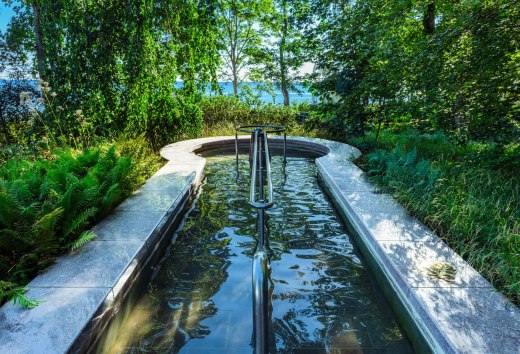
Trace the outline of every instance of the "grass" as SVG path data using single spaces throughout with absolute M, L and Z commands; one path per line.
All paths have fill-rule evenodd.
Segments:
M 392 194 L 413 214 L 434 230 L 451 247 L 515 303 L 520 304 L 520 186 L 519 171 L 520 150 L 513 144 L 504 147 L 489 143 L 469 143 L 463 146 L 454 145 L 443 134 L 423 135 L 413 131 L 397 134 L 384 131 L 376 142 L 374 134 L 368 134 L 361 138 L 351 139 L 350 143 L 362 149 L 366 153 L 357 163 L 366 170 L 372 180 Z

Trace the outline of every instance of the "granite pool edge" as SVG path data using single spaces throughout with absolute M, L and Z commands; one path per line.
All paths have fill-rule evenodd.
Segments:
M 356 234 L 357 243 L 382 286 L 391 304 L 401 312 L 401 316 L 411 328 L 405 328 L 413 337 L 416 330 L 418 338 L 412 338 L 417 348 L 427 348 L 434 352 L 459 353 L 483 352 L 506 353 L 520 352 L 520 311 L 505 298 L 422 224 L 410 217 L 391 197 L 379 193 L 350 160 L 360 155 L 358 150 L 348 145 L 326 140 L 297 137 L 288 137 L 290 149 L 323 156 L 315 159 L 321 179 L 336 205 Z M 131 219 L 143 210 L 159 220 L 149 231 L 130 227 L 130 233 L 135 231 L 137 239 L 125 240 L 127 230 L 108 229 L 113 235 L 94 242 L 79 251 L 61 258 L 53 267 L 30 283 L 28 296 L 38 298 L 46 294 L 55 298 L 58 304 L 54 306 L 63 317 L 51 323 L 44 323 L 52 304 L 48 301 L 30 312 L 8 303 L 0 309 L 0 352 L 18 353 L 67 352 L 82 352 L 90 346 L 109 321 L 118 311 L 128 290 L 160 243 L 170 243 L 164 237 L 158 238 L 161 229 L 180 213 L 179 205 L 183 205 L 202 179 L 205 159 L 195 153 L 207 150 L 229 150 L 234 148 L 234 137 L 216 137 L 183 141 L 164 147 L 160 154 L 170 161 L 106 219 L 99 224 L 108 223 L 126 213 Z M 74 274 L 69 270 L 59 276 L 54 269 L 75 263 L 73 259 L 97 250 L 91 245 L 97 243 L 98 248 L 116 249 L 127 242 L 118 255 L 123 258 L 116 278 L 103 278 L 103 274 Z M 394 255 L 404 251 L 420 257 L 452 263 L 458 271 L 458 278 L 451 284 L 422 279 L 424 272 L 411 258 L 408 265 Z M 40 321 L 33 322 L 32 332 L 23 329 L 32 319 L 41 315 Z M 248 135 L 239 138 L 241 147 L 248 146 Z M 281 146 L 281 140 L 273 139 L 273 145 Z M 473 318 L 480 320 L 480 324 L 467 320 Z M 62 335 L 64 329 L 68 329 L 66 339 Z M 453 304 L 457 305 L 457 311 L 450 310 Z M 487 321 L 495 325 L 483 325 Z M 112 257 L 100 258 L 106 261 Z

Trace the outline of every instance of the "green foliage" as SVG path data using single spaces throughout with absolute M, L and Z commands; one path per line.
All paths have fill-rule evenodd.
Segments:
M 95 237 L 93 233 L 86 230 L 94 223 L 100 220 L 156 170 L 159 164 L 159 159 L 151 150 L 143 139 L 135 140 L 124 139 L 115 145 L 98 147 L 79 151 L 71 148 L 55 149 L 51 155 L 33 159 L 12 158 L 0 167 L 0 272 L 3 284 L 0 293 L 2 301 L 10 298 L 19 302 L 24 306 L 33 306 L 23 296 L 24 288 L 16 284 L 25 284 L 57 256 L 62 253 L 79 248 Z
M 0 280 L 0 304 L 6 302 L 4 301 L 11 300 L 15 304 L 20 304 L 23 308 L 28 309 L 34 308 L 39 305 L 43 301 L 37 300 L 29 300 L 25 295 L 27 288 L 22 286 L 18 286 L 17 284 Z
M 298 88 L 295 84 L 303 79 L 298 71 L 304 63 L 302 36 L 297 27 L 297 14 L 301 5 L 300 1 L 273 0 L 265 13 L 260 19 L 266 33 L 263 37 L 263 44 L 258 46 L 254 51 L 254 61 L 257 65 L 252 71 L 251 78 L 255 81 L 266 82 L 281 90 L 284 100 L 284 105 L 289 105 L 289 90 L 299 92 Z
M 421 200 L 424 196 L 435 192 L 439 188 L 442 177 L 442 172 L 433 166 L 426 160 L 418 160 L 416 150 L 405 152 L 398 147 L 389 152 L 379 149 L 368 155 L 368 175 L 376 182 L 391 192 L 395 193 L 399 193 L 400 197 L 407 200 Z
M 196 104 L 201 95 L 198 91 L 215 78 L 218 61 L 215 4 L 211 1 L 155 1 L 141 0 L 128 3 L 117 1 L 91 1 L 84 3 L 53 0 L 41 2 L 27 1 L 15 6 L 18 14 L 11 20 L 6 36 L 18 53 L 28 55 L 40 40 L 42 50 L 35 55 L 45 100 L 45 109 L 40 110 L 37 125 L 45 127 L 43 135 L 55 145 L 82 148 L 92 146 L 97 137 L 113 139 L 123 133 L 133 137 L 145 136 L 155 150 L 175 139 L 200 136 L 202 127 L 201 114 Z M 38 27 L 41 31 L 19 31 L 21 22 L 30 24 L 29 29 Z M 174 87 L 179 79 L 183 81 L 183 88 Z
M 229 80 L 233 83 L 234 95 L 238 96 L 238 86 L 241 82 L 246 81 L 250 71 L 254 66 L 254 57 L 261 47 L 262 37 L 265 35 L 263 26 L 259 25 L 265 15 L 270 9 L 270 0 L 250 0 L 246 2 L 233 0 L 220 0 L 215 2 L 217 5 L 216 10 L 218 29 L 218 44 L 220 51 L 220 55 L 224 64 L 219 75 L 225 80 Z
M 213 96 L 204 98 L 199 105 L 203 115 L 204 135 L 231 135 L 235 133 L 235 127 L 240 125 L 263 124 L 275 124 L 287 126 L 288 134 L 299 135 L 308 135 L 303 126 L 299 125 L 295 119 L 298 111 L 307 109 L 305 105 L 299 106 L 291 106 L 287 107 L 276 105 L 258 105 L 253 108 L 235 97 L 217 96 Z
M 308 10 L 301 23 L 318 72 L 314 86 L 324 100 L 324 109 L 332 112 L 345 127 L 344 135 L 360 135 L 372 124 L 398 129 L 413 127 L 424 132 L 443 131 L 451 137 L 457 137 L 459 141 L 492 139 L 501 143 L 509 143 L 519 133 L 519 92 L 518 70 L 519 64 L 520 8 L 515 0 L 465 1 L 393 1 L 389 0 L 351 1 L 326 1 L 308 0 Z
M 459 254 L 514 301 L 520 304 L 520 184 L 518 178 L 518 147 L 515 143 L 505 147 L 490 143 L 486 144 L 470 142 L 463 146 L 454 145 L 443 135 L 437 134 L 431 135 L 414 132 L 395 134 L 383 131 L 377 141 L 371 135 L 351 141 L 370 153 L 363 163 L 370 178 L 382 188 L 390 192 L 412 213 L 433 229 Z
M 68 248 L 73 251 L 81 247 L 86 244 L 90 241 L 94 239 L 96 236 L 93 232 L 89 231 L 85 231 L 80 234 L 78 238 L 70 244 Z

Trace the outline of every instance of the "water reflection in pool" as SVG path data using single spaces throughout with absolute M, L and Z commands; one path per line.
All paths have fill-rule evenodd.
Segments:
M 270 254 L 272 265 L 271 285 L 272 299 L 271 353 L 407 353 L 412 351 L 384 300 L 374 287 L 358 254 L 333 209 L 318 185 L 315 165 L 311 159 L 289 158 L 284 175 L 280 157 L 273 157 L 273 181 L 275 188 L 275 206 L 268 211 Z M 237 183 L 234 156 L 208 158 L 205 182 L 202 187 L 203 191 L 171 250 L 161 263 L 159 272 L 139 301 L 121 331 L 111 352 L 194 353 L 252 353 L 252 337 L 251 258 L 255 248 L 256 211 L 248 205 L 249 182 L 247 157 L 240 159 L 241 174 Z

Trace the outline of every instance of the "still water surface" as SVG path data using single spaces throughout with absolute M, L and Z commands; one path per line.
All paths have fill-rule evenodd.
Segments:
M 267 211 L 268 216 L 271 264 L 272 320 L 271 353 L 408 353 L 412 351 L 388 306 L 377 289 L 333 208 L 319 187 L 315 165 L 312 159 L 289 158 L 284 173 L 280 157 L 273 157 L 273 181 L 275 189 L 275 206 Z M 256 212 L 248 203 L 249 181 L 247 157 L 240 159 L 240 176 L 237 182 L 234 156 L 208 157 L 206 176 L 200 197 L 155 277 L 131 314 L 112 349 L 112 353 L 252 353 L 252 319 L 251 260 L 255 249 Z

